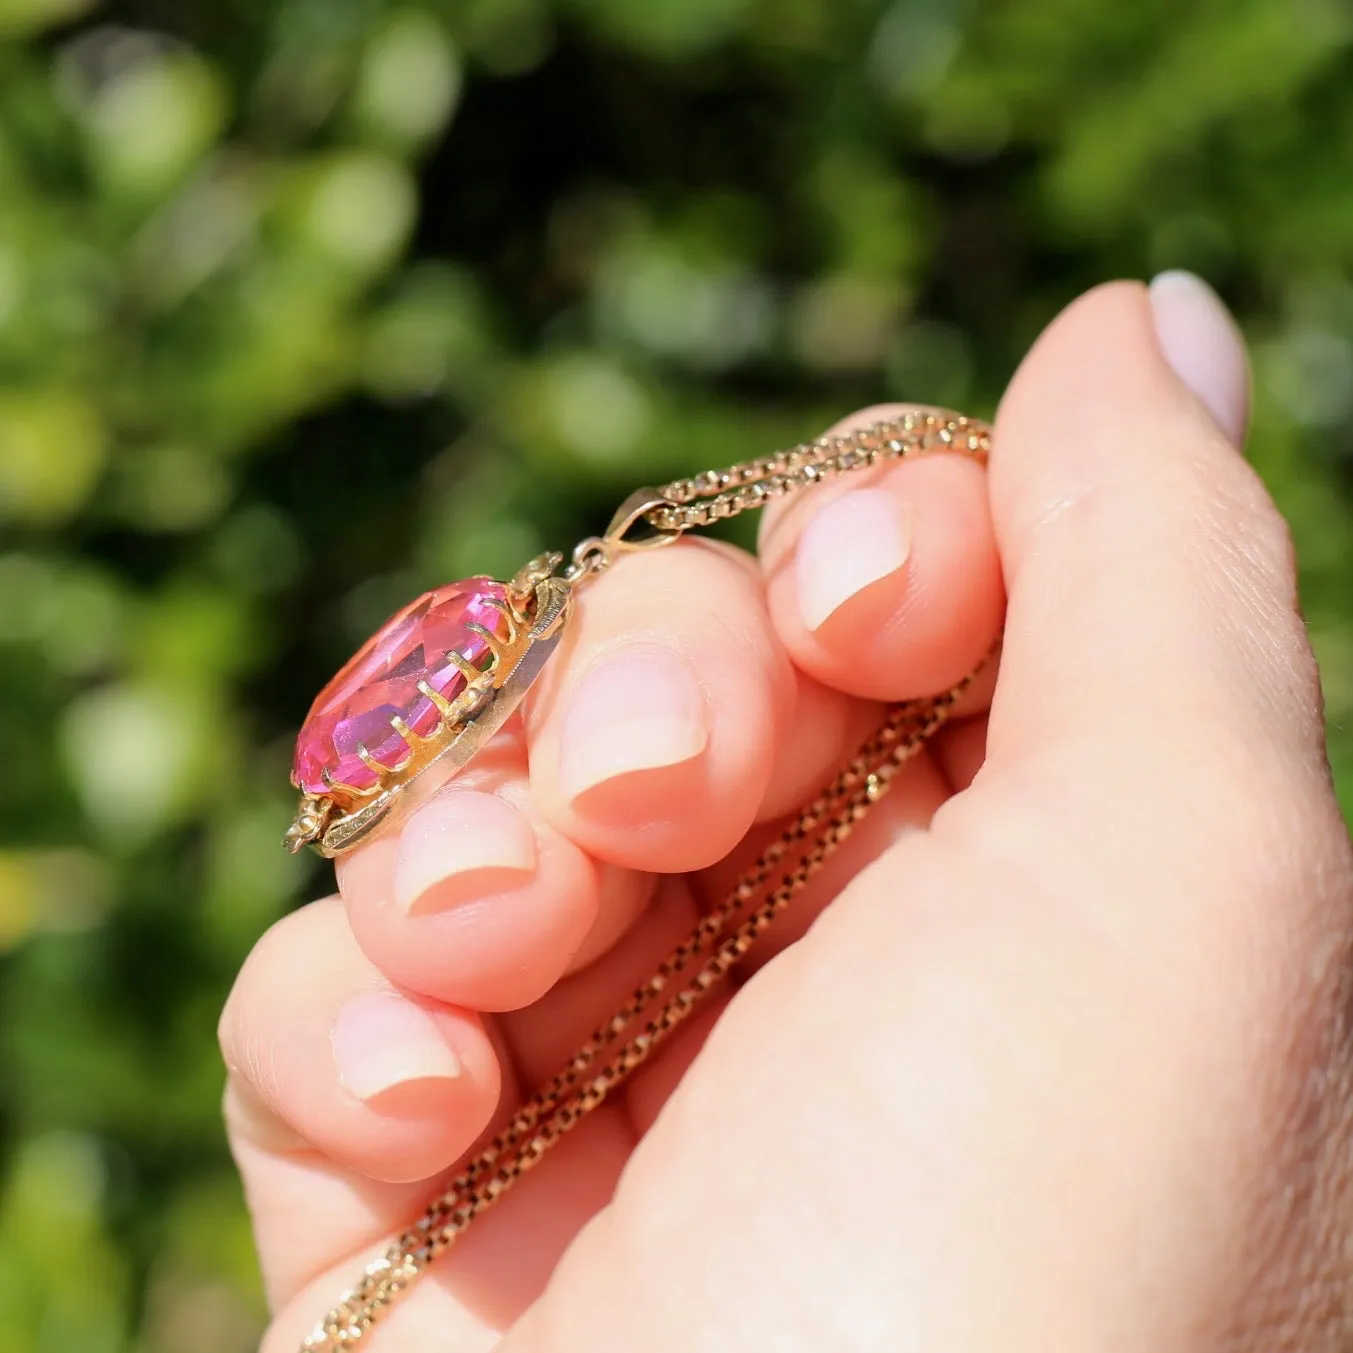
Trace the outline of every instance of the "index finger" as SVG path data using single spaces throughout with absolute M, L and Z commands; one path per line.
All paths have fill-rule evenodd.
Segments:
M 954 684 L 978 666 L 999 635 L 1004 603 L 999 560 L 988 506 L 985 473 L 975 459 L 938 451 L 911 455 L 832 479 L 766 509 L 759 550 L 774 624 L 797 667 L 830 687 L 870 699 L 899 700 L 933 694 Z M 882 405 L 864 410 L 830 429 L 832 437 L 924 410 L 916 406 Z

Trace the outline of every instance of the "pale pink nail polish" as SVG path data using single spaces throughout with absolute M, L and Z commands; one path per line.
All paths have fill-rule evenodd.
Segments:
M 1230 440 L 1238 446 L 1243 444 L 1249 417 L 1249 372 L 1244 342 L 1234 318 L 1214 290 L 1196 275 L 1183 271 L 1170 271 L 1159 274 L 1150 284 L 1149 294 L 1158 341 L 1164 356 L 1181 380 L 1201 400 Z
M 397 1087 L 414 1081 L 455 1079 L 462 1073 L 461 1061 L 445 1040 L 431 1015 L 395 992 L 368 992 L 353 997 L 340 1009 L 331 1033 L 331 1043 L 339 1081 L 359 1100 L 370 1101 Z
M 681 655 L 654 644 L 637 644 L 612 653 L 587 672 L 569 695 L 561 735 L 559 774 L 563 793 L 571 800 L 609 779 L 635 772 L 677 765 L 703 753 L 709 736 L 706 695 L 690 664 Z

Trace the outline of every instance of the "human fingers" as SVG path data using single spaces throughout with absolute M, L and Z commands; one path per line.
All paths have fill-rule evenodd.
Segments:
M 567 646 L 527 705 L 531 786 L 542 815 L 560 832 L 597 858 L 643 871 L 680 872 L 708 864 L 731 848 L 755 818 L 771 780 L 773 761 L 795 700 L 795 674 L 770 630 L 756 573 L 736 553 L 704 541 L 687 540 L 667 549 L 623 557 L 583 592 L 565 640 Z
M 1199 708 L 1221 699 L 1238 718 L 1301 718 L 1308 739 L 1319 730 L 1311 701 L 1315 673 L 1301 631 L 1290 535 L 1265 488 L 1230 436 L 1246 420 L 1245 356 L 1233 338 L 1218 338 L 1217 416 L 1174 373 L 1156 336 L 1154 310 L 1143 288 L 1120 283 L 1086 296 L 1045 333 L 1002 406 L 990 476 L 993 505 L 1011 597 L 991 754 L 1086 732 L 1133 741 L 1165 711 L 1172 729 L 1187 733 Z M 1091 401 L 1119 411 L 1117 419 L 1084 418 Z M 1050 370 L 1077 372 L 1071 389 L 1049 380 Z M 1038 435 L 1046 442 L 1037 457 L 1018 452 Z M 1122 335 L 1117 353 L 1105 352 L 1108 332 Z M 1103 714 L 1112 701 L 1120 715 L 1106 724 Z M 1214 320 L 1224 335 L 1231 322 L 1218 312 Z
M 775 1348 L 1069 1348 L 1336 1347 L 1349 1318 L 1347 1249 L 1333 1207 L 1348 1196 L 1349 852 L 1321 753 L 1314 671 L 1296 611 L 1290 553 L 1275 513 L 1223 432 L 1172 371 L 1145 293 L 1124 286 L 1095 292 L 1061 317 L 1020 370 L 997 426 L 992 498 L 1012 595 L 986 768 L 969 791 L 854 881 L 814 931 L 742 989 L 629 1167 L 606 1226 L 583 1233 L 546 1296 L 508 1341 L 510 1353 L 548 1353 L 571 1346 L 739 1349 L 748 1334 Z
M 459 1353 L 490 1353 L 499 1348 L 503 1335 L 541 1293 L 567 1246 L 608 1201 L 632 1148 L 631 1130 L 621 1107 L 607 1105 L 592 1113 L 554 1149 L 549 1160 L 523 1178 L 490 1212 L 484 1214 L 361 1342 L 375 1353 L 447 1348 Z M 317 1320 L 364 1267 L 379 1259 L 390 1241 L 385 1234 L 308 1277 L 274 1313 L 259 1353 L 293 1353 L 314 1330 Z M 429 1180 L 400 1217 L 386 1225 L 389 1232 L 405 1227 L 444 1183 Z
M 799 667 L 830 687 L 879 701 L 910 698 L 942 691 L 973 670 L 988 652 L 999 634 L 1003 600 L 1000 567 L 991 525 L 982 467 L 962 455 L 933 451 L 826 481 L 804 494 L 768 506 L 761 533 L 760 554 L 777 631 Z M 913 406 L 885 405 L 864 410 L 832 428 L 828 437 L 905 415 Z
M 474 1013 L 413 997 L 389 982 L 353 942 L 340 901 L 330 897 L 293 913 L 269 929 L 246 961 L 220 1019 L 220 1042 L 228 1071 L 227 1122 L 248 1192 L 269 1291 L 280 1300 L 304 1276 L 420 1207 L 425 1186 L 410 1187 L 451 1165 L 485 1129 L 499 1103 L 502 1081 L 499 1058 L 488 1030 Z
M 508 1115 L 517 1097 L 512 1053 L 495 1028 L 468 1012 L 427 1001 L 391 985 L 356 947 L 338 899 L 330 898 L 294 913 L 263 936 L 241 973 L 221 1019 L 221 1044 L 229 1072 L 225 1121 L 245 1187 L 273 1321 L 263 1345 L 268 1351 L 295 1348 L 356 1268 L 382 1249 L 448 1184 L 471 1148 Z M 459 1349 L 487 1351 L 539 1293 L 565 1247 L 610 1196 L 633 1142 L 624 1108 L 614 1105 L 595 1115 L 461 1242 L 402 1306 L 390 1329 L 419 1347 L 450 1337 Z
M 739 981 L 745 980 L 803 937 L 854 876 L 913 832 L 924 830 L 952 791 L 940 764 L 923 748 L 892 777 L 887 795 L 881 798 L 798 890 L 735 970 Z M 799 814 L 798 807 L 782 818 L 757 825 L 731 854 L 709 869 L 692 876 L 692 886 L 703 910 L 710 910 L 723 903 L 764 850 L 784 834 L 795 832 Z M 898 879 L 898 906 L 905 905 L 906 879 Z
M 515 1066 L 525 1083 L 539 1083 L 564 1066 L 576 1051 L 694 930 L 700 920 L 700 911 L 689 876 L 665 877 L 649 911 L 617 944 L 589 968 L 565 979 L 532 1008 L 504 1016 L 503 1033 L 511 1048 Z M 626 1113 L 636 1138 L 646 1131 L 696 1055 L 731 996 L 732 980 L 726 979 L 704 997 L 700 1009 L 630 1078 L 617 1102 Z M 636 1020 L 635 1029 L 644 1028 L 646 1013 Z
M 368 956 L 391 980 L 428 997 L 481 1010 L 516 1009 L 540 997 L 563 974 L 611 942 L 647 904 L 652 878 L 595 859 L 548 823 L 536 807 L 527 779 L 525 749 L 519 736 L 496 744 L 490 754 L 418 808 L 398 830 L 338 857 L 337 876 L 354 934 Z
M 624 558 L 583 593 L 567 646 L 528 708 L 533 784 L 524 783 L 522 739 L 500 738 L 481 761 L 412 817 L 402 830 L 339 858 L 339 881 L 359 942 L 390 978 L 428 996 L 481 1009 L 520 1008 L 540 996 L 558 977 L 602 952 L 641 911 L 652 885 L 645 871 L 704 866 L 728 853 L 753 821 L 782 815 L 810 794 L 879 716 L 878 709 L 815 681 L 787 663 L 767 616 L 759 573 L 746 555 L 710 542 L 689 542 L 653 556 Z M 940 687 L 952 678 L 924 625 L 908 628 L 890 652 L 903 653 L 921 684 Z M 911 506 L 937 522 L 954 523 L 951 472 L 922 472 L 911 486 Z M 971 617 L 972 568 L 925 590 L 931 612 Z M 935 549 L 924 547 L 921 569 L 935 571 Z M 964 513 L 972 508 L 970 485 L 956 495 Z M 966 624 L 969 638 L 983 630 L 981 619 Z M 978 707 L 984 692 L 975 689 L 967 703 Z
M 932 753 L 952 792 L 961 792 L 971 785 L 985 760 L 988 719 L 984 713 L 976 716 L 953 720 L 935 736 Z
M 338 878 L 358 942 L 389 978 L 423 995 L 484 1010 L 518 1009 L 536 1000 L 561 977 L 605 951 L 641 913 L 653 889 L 653 871 L 706 863 L 726 852 L 755 818 L 808 791 L 838 759 L 861 723 L 857 703 L 796 673 L 773 637 L 754 563 L 743 553 L 708 542 L 688 542 L 657 557 L 623 559 L 582 594 L 566 642 L 530 707 L 536 712 L 495 739 L 470 768 L 416 811 L 402 827 L 339 857 Z M 528 734 L 534 784 L 526 778 Z M 579 790 L 579 777 L 601 779 Z
M 567 1063 L 580 1045 L 657 969 L 662 961 L 697 927 L 700 916 L 687 876 L 663 876 L 651 906 L 640 922 L 630 928 L 618 943 L 589 967 L 567 977 L 531 1007 L 504 1015 L 500 1025 L 524 1084 L 540 1085 Z
M 600 858 L 663 871 L 704 867 L 728 852 L 755 818 L 778 815 L 827 773 L 866 723 L 859 700 L 842 702 L 837 694 L 889 700 L 944 689 L 978 666 L 1000 629 L 1001 587 L 979 465 L 937 452 L 815 487 L 789 503 L 772 503 L 762 535 L 761 572 L 774 625 L 767 625 L 761 580 L 733 552 L 705 541 L 623 558 L 588 590 L 573 627 L 571 656 L 530 709 L 533 786 L 550 821 Z M 899 406 L 865 410 L 832 430 L 840 432 L 900 413 Z M 883 538 L 893 516 L 906 539 Z M 795 659 L 787 678 L 782 649 Z M 861 569 L 874 568 L 873 582 L 861 581 Z M 856 506 L 869 520 L 847 521 Z M 804 623 L 800 602 L 817 611 Z M 839 591 L 849 575 L 856 590 Z

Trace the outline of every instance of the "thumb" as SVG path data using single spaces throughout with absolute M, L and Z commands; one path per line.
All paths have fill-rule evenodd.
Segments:
M 1181 294 L 1115 284 L 1077 301 L 1044 335 L 1015 378 L 995 427 L 989 492 L 1010 602 L 986 768 L 938 812 L 931 832 L 907 834 L 854 879 L 806 936 L 745 983 L 631 1160 L 613 1203 L 576 1239 L 543 1298 L 510 1334 L 503 1353 L 570 1349 L 1185 1348 L 1232 1310 L 1240 1247 L 1271 1257 L 1255 1181 L 1269 1168 L 1275 1197 L 1289 1197 L 1280 1134 L 1310 1067 L 1285 1051 L 1311 1047 L 1311 954 L 1346 952 L 1340 898 L 1303 887 L 1308 866 L 1333 878 L 1328 798 L 1294 789 L 1312 762 L 1317 708 L 1284 526 L 1231 439 L 1243 420 L 1244 360 L 1225 317 L 1193 308 L 1177 326 Z M 1288 760 L 1282 775 L 1246 757 Z M 1310 940 L 1323 904 L 1325 944 Z
M 1097 759 L 1159 753 L 1175 765 L 1187 757 L 1192 741 L 1225 722 L 1249 749 L 1279 749 L 1306 759 L 1321 735 L 1315 672 L 1297 609 L 1294 563 L 1287 528 L 1258 477 L 1238 452 L 1249 405 L 1246 359 L 1237 328 L 1215 294 L 1196 277 L 1166 273 L 1149 288 L 1121 282 L 1097 288 L 1070 306 L 1045 332 L 1014 377 L 998 414 L 990 470 L 992 508 L 1009 597 L 1000 682 L 991 717 L 987 761 L 993 772 L 1025 757 L 1035 748 L 1091 750 Z

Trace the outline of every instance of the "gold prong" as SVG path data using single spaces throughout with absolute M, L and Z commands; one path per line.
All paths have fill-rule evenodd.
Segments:
M 483 675 L 482 671 L 456 650 L 447 650 L 445 656 L 459 671 L 466 679 L 467 683 L 477 680 Z
M 479 672 L 456 697 L 454 705 L 459 714 L 463 714 L 463 708 L 474 703 L 483 694 L 492 692 L 495 687 L 489 672 Z
M 457 697 L 455 703 L 457 721 L 467 721 L 477 716 L 492 696 L 494 688 L 491 678 L 484 672 L 477 681 L 469 684 Z
M 452 717 L 454 710 L 454 704 L 429 684 L 426 680 L 420 680 L 417 684 L 418 691 L 427 698 L 444 718 Z
M 484 603 L 499 612 L 507 622 L 509 630 L 508 643 L 514 642 L 517 636 L 518 621 L 515 612 L 506 600 L 490 596 L 483 599 Z
M 358 743 L 356 749 L 357 754 L 365 766 L 379 776 L 383 775 L 387 768 L 377 761 L 364 743 Z
M 390 716 L 389 723 L 394 730 L 405 742 L 412 751 L 425 740 L 407 724 L 399 714 Z
M 503 662 L 506 655 L 504 647 L 499 638 L 478 622 L 472 621 L 466 621 L 466 628 L 483 639 L 489 650 L 492 660 L 490 670 Z
M 334 780 L 327 768 L 322 768 L 321 773 L 321 778 L 327 789 L 333 794 L 364 798 L 373 796 L 381 791 L 381 783 L 379 779 L 376 785 L 363 788 L 350 785 L 344 782 Z

